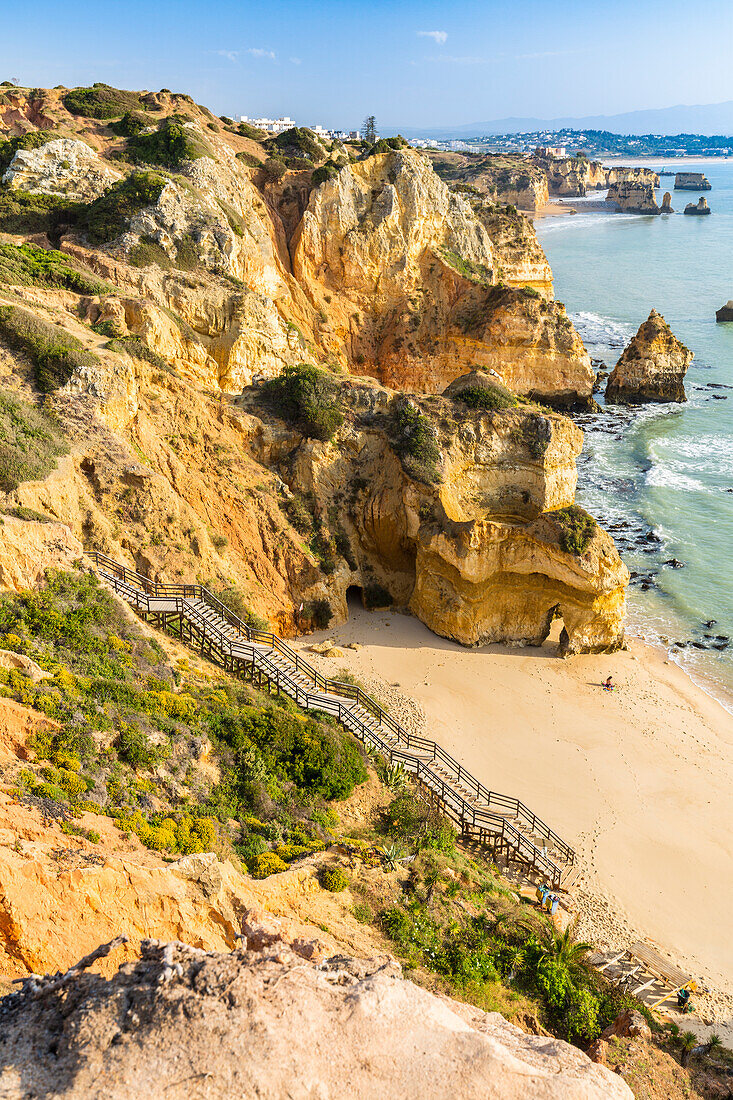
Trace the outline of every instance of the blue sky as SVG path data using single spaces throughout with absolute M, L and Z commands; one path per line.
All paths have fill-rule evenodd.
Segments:
M 73 0 L 34 0 L 32 5 L 0 0 L 0 78 L 35 86 L 87 84 L 99 80 L 121 87 L 186 91 L 217 113 L 278 116 L 287 113 L 303 124 L 355 127 L 371 112 L 384 129 L 456 125 L 511 116 L 574 116 L 733 99 L 733 70 L 729 61 L 733 39 L 733 3 L 709 0 L 704 5 L 668 0 L 588 0 L 474 2 L 359 0 L 259 0 L 197 0 Z

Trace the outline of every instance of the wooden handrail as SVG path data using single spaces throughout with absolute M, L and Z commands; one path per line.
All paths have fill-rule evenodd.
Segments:
M 445 805 L 457 804 L 453 811 L 462 823 L 469 822 L 475 828 L 485 827 L 500 834 L 517 852 L 527 858 L 554 883 L 559 882 L 562 871 L 539 847 L 505 816 L 509 812 L 521 823 L 526 823 L 534 835 L 550 842 L 568 865 L 576 858 L 573 849 L 518 799 L 491 791 L 435 742 L 406 730 L 358 686 L 324 677 L 276 634 L 251 627 L 232 612 L 212 593 L 200 584 L 171 584 L 152 581 L 97 551 L 88 552 L 103 577 L 141 610 L 151 614 L 150 601 L 158 599 L 174 600 L 177 614 L 193 621 L 202 636 L 215 640 L 218 649 L 229 658 L 247 659 L 300 705 L 334 714 L 342 723 L 393 761 L 398 760 L 415 773 L 420 782 L 439 795 Z M 433 762 L 439 761 L 459 784 L 485 803 L 486 808 L 471 805 L 432 768 L 409 751 L 425 751 Z M 315 693 L 308 692 L 255 645 L 265 645 L 285 658 L 318 689 Z M 352 710 L 354 703 L 370 713 L 407 749 L 407 753 L 388 744 Z M 240 635 L 248 645 L 233 640 L 191 603 L 191 599 L 201 601 Z M 249 651 L 246 658 L 242 657 L 242 649 Z M 353 705 L 344 706 L 344 700 L 350 700 Z

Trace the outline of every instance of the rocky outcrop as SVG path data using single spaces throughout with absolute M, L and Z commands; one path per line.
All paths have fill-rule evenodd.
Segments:
M 704 196 L 700 198 L 696 204 L 689 203 L 685 206 L 684 215 L 701 215 L 703 216 L 708 215 L 712 212 L 711 211 Z
M 610 538 L 591 521 L 587 545 L 577 551 L 566 540 L 566 509 L 573 504 L 576 481 L 575 460 L 582 446 L 582 433 L 567 418 L 519 405 L 491 376 L 475 371 L 441 398 L 395 395 L 371 382 L 342 383 L 341 406 L 347 419 L 333 445 L 303 440 L 278 467 L 295 494 L 307 494 L 321 522 L 321 538 L 348 540 L 350 561 L 339 562 L 332 576 L 330 600 L 338 618 L 347 618 L 346 591 L 355 585 L 365 592 L 377 585 L 438 633 L 470 646 L 498 641 L 537 645 L 546 639 L 555 617 L 564 618 L 563 652 L 614 649 L 622 643 L 625 586 L 629 576 Z M 416 418 L 433 445 L 413 452 L 400 433 Z M 271 432 L 253 438 L 252 447 L 283 454 L 274 420 Z M 478 391 L 488 391 L 493 410 L 474 407 Z M 244 401 L 258 403 L 257 391 L 250 392 Z
M 548 299 L 553 298 L 553 275 L 545 254 L 538 240 L 531 220 L 512 206 L 504 206 L 470 198 L 473 209 L 489 234 L 497 261 L 497 273 L 500 280 L 510 287 L 535 289 Z
M 668 191 L 664 193 L 661 209 L 661 214 L 670 214 L 675 213 L 671 205 L 671 195 Z
M 438 176 L 468 198 L 474 195 L 496 204 L 510 204 L 522 210 L 539 211 L 548 201 L 549 196 L 547 176 L 544 170 L 523 154 L 490 154 L 485 156 L 467 155 L 458 152 L 436 151 L 431 150 L 428 154 Z
M 291 246 L 294 275 L 315 304 L 327 303 L 332 352 L 339 355 L 346 346 L 350 362 L 362 373 L 372 374 L 389 386 L 437 392 L 473 365 L 498 371 L 508 386 L 520 393 L 541 395 L 543 400 L 559 405 L 589 404 L 593 379 L 589 359 L 562 306 L 546 302 L 540 294 L 497 287 L 499 260 L 488 233 L 464 198 L 451 192 L 432 171 L 427 159 L 412 149 L 373 156 L 348 167 L 314 191 Z
M 114 1095 L 115 1100 L 136 1100 L 142 1094 L 153 1100 L 165 1100 L 180 1089 L 182 1075 L 189 1075 L 188 1092 L 199 1095 L 198 1081 L 215 1082 L 215 1095 L 334 1100 L 347 1094 L 360 1100 L 376 1100 L 388 1094 L 411 1100 L 422 1097 L 509 1100 L 625 1100 L 633 1095 L 621 1078 L 563 1041 L 525 1034 L 499 1016 L 427 992 L 402 978 L 400 965 L 388 955 L 365 960 L 338 955 L 318 963 L 308 957 L 308 943 L 290 944 L 268 930 L 249 924 L 244 946 L 226 955 L 176 943 L 147 940 L 139 963 L 121 967 L 109 980 L 82 969 L 64 979 L 37 979 L 4 1006 L 0 1044 L 0 1089 L 7 1100 L 62 1093 L 71 1100 Z
M 726 304 L 716 311 L 716 322 L 720 323 L 733 321 L 733 299 L 730 299 Z
M 121 174 L 102 161 L 94 150 L 83 141 L 68 139 L 55 139 L 37 148 L 17 151 L 3 177 L 3 181 L 13 189 L 27 192 L 63 196 L 68 199 L 87 202 L 95 199 L 121 178 Z
M 35 522 L 18 519 L 10 515 L 4 515 L 0 527 L 0 588 L 18 591 L 35 586 L 43 576 L 46 570 L 52 568 L 68 568 L 84 554 L 82 544 L 66 524 L 57 522 Z M 26 483 L 30 485 L 39 485 L 42 483 Z
M 605 396 L 607 402 L 619 403 L 666 402 L 685 402 L 684 377 L 694 354 L 674 336 L 665 320 L 656 310 L 652 310 L 648 318 L 641 326 L 625 350 L 609 377 Z
M 614 184 L 610 186 L 605 201 L 615 207 L 617 211 L 644 215 L 649 214 L 655 215 L 661 213 L 660 208 L 657 203 L 654 189 L 651 184 L 628 181 Z
M 649 185 L 655 189 L 660 187 L 660 176 L 651 169 L 639 166 L 628 167 L 622 166 L 615 166 L 605 168 L 606 180 L 606 186 L 611 186 L 615 184 L 629 182 Z
M 546 172 L 550 192 L 555 195 L 578 197 L 583 196 L 589 191 L 606 187 L 606 171 L 600 162 L 592 161 L 585 157 L 557 157 L 543 149 L 536 149 L 532 161 Z
M 674 190 L 691 190 L 695 191 L 712 190 L 711 185 L 709 181 L 703 173 L 687 172 L 675 173 Z

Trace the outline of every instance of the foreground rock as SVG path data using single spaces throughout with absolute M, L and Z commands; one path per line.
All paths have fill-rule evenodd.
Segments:
M 248 926 L 245 947 L 230 954 L 210 953 L 175 942 L 145 941 L 139 963 L 123 965 L 110 980 L 83 971 L 71 977 L 27 982 L 24 992 L 3 1001 L 0 1046 L 0 1091 L 7 1100 L 24 1100 L 31 1095 L 97 1098 L 165 1100 L 179 1093 L 182 1080 L 189 1096 L 291 1098 L 376 1100 L 388 1095 L 411 1100 L 425 1097 L 506 1100 L 625 1100 L 633 1095 L 621 1078 L 563 1041 L 524 1034 L 498 1015 L 432 995 L 402 978 L 400 966 L 387 955 L 363 961 L 338 955 L 318 965 L 307 960 L 306 944 L 295 950 L 267 930 Z
M 609 378 L 605 395 L 607 403 L 685 402 L 684 377 L 694 354 L 674 336 L 665 320 L 656 310 L 652 310 L 647 320 L 641 326 L 624 351 Z
M 692 190 L 696 191 L 707 190 L 711 190 L 711 184 L 703 173 L 685 172 L 680 172 L 675 175 L 674 190 Z
M 612 184 L 609 188 L 605 202 L 616 206 L 617 211 L 645 215 L 650 214 L 655 215 L 661 213 L 655 195 L 654 187 L 648 183 L 641 183 L 634 180 L 629 180 Z
M 716 311 L 716 322 L 720 323 L 733 321 L 733 299 L 730 299 L 726 304 Z
M 690 203 L 686 205 L 684 212 L 685 215 L 709 215 L 711 211 L 704 196 L 698 200 L 697 204 Z

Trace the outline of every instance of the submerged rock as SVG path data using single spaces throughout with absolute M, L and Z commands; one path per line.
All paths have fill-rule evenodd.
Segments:
M 687 204 L 684 211 L 684 215 L 709 215 L 711 211 L 704 196 L 699 199 L 697 204 Z
M 675 337 L 664 318 L 654 308 L 623 353 L 610 376 L 606 390 L 606 401 L 610 403 L 678 402 L 685 401 L 684 378 L 693 356 L 692 352 Z

